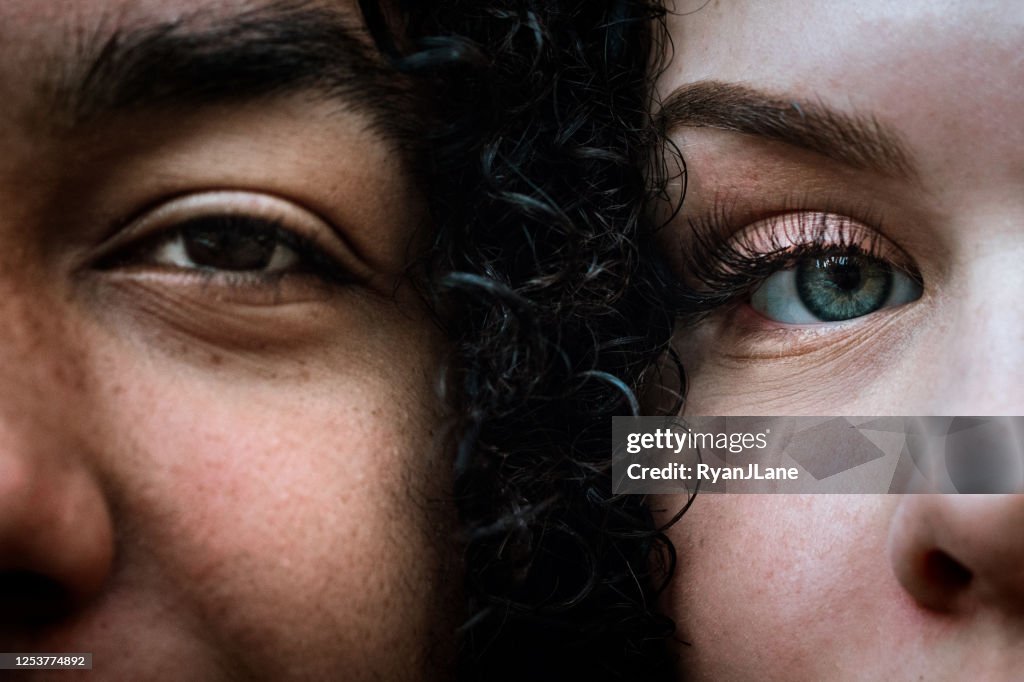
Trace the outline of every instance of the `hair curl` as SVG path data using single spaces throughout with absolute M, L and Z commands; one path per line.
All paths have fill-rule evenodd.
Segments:
M 462 632 L 461 678 L 482 680 L 659 679 L 668 677 L 666 641 L 673 623 L 657 612 L 653 600 L 676 559 L 671 544 L 655 527 L 641 496 L 612 496 L 610 466 L 611 415 L 639 413 L 635 389 L 666 349 L 673 325 L 672 313 L 659 304 L 650 243 L 644 209 L 650 188 L 653 131 L 649 116 L 651 52 L 659 45 L 660 5 L 642 0 L 521 0 L 372 3 L 359 3 L 380 49 L 423 97 L 431 116 L 420 168 L 437 233 L 426 262 L 427 288 L 442 316 L 454 348 L 445 386 L 460 418 L 455 429 L 456 500 L 465 534 L 468 613 Z

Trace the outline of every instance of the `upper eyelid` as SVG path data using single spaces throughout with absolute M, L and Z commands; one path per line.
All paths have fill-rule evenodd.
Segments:
M 770 251 L 784 252 L 789 251 L 820 252 L 846 250 L 856 251 L 866 256 L 886 261 L 905 272 L 916 275 L 917 271 L 909 254 L 877 229 L 846 216 L 828 213 L 809 212 L 804 214 L 789 213 L 771 217 L 747 226 L 735 238 L 746 235 L 753 240 L 761 230 L 767 232 L 768 238 L 772 240 L 770 249 L 753 250 L 754 254 Z
M 224 220 L 223 229 L 228 230 L 238 230 L 244 223 L 249 223 L 263 232 L 272 234 L 275 239 L 286 247 L 294 251 L 300 256 L 316 256 L 317 245 L 307 238 L 281 226 L 278 222 L 257 217 L 242 215 L 223 216 L 215 214 L 208 216 L 200 216 L 166 230 L 157 233 L 148 238 L 143 236 L 139 241 L 143 242 L 142 250 L 153 250 L 183 236 L 186 230 L 206 220 Z M 228 219 L 235 224 L 228 224 Z
M 181 195 L 164 201 L 119 224 L 118 230 L 99 247 L 99 254 L 93 262 L 102 262 L 131 247 L 145 242 L 194 219 L 216 216 L 233 216 L 274 225 L 278 230 L 296 235 L 295 244 L 304 247 L 316 247 L 354 278 L 368 277 L 372 274 L 369 266 L 327 221 L 304 207 L 276 196 L 250 191 L 214 190 Z
M 782 211 L 754 220 L 735 230 L 722 227 L 722 215 L 690 221 L 690 226 L 696 236 L 696 243 L 703 256 L 737 259 L 745 257 L 753 259 L 777 255 L 778 260 L 797 257 L 804 252 L 843 249 L 856 250 L 868 256 L 886 261 L 911 275 L 919 276 L 916 266 L 907 252 L 877 227 L 847 215 L 825 211 L 804 210 L 800 211 Z
M 737 189 L 716 191 L 707 209 L 698 212 L 697 219 L 703 223 L 709 223 L 722 230 L 721 237 L 727 237 L 761 221 L 796 215 L 828 215 L 869 227 L 896 244 L 896 238 L 889 233 L 885 214 L 873 205 L 832 192 L 823 194 L 817 191 L 794 192 L 779 196 L 749 196 Z M 684 204 L 682 214 L 687 216 L 688 212 Z

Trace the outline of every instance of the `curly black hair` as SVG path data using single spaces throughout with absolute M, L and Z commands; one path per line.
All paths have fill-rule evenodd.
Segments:
M 643 271 L 658 260 L 651 252 L 644 200 L 652 194 L 649 165 L 653 139 L 649 111 L 652 53 L 659 48 L 661 6 L 644 0 L 522 0 L 359 3 L 379 48 L 419 94 L 429 114 L 420 167 L 437 232 L 425 264 L 426 288 L 443 319 L 454 348 L 445 381 L 446 396 L 460 415 L 453 431 L 456 501 L 464 531 L 467 613 L 461 632 L 460 678 L 468 680 L 669 679 L 671 669 L 666 644 L 673 622 L 658 613 L 654 601 L 675 560 L 672 545 L 654 526 L 642 496 L 612 496 L 610 468 L 611 416 L 639 413 L 636 389 L 666 351 L 674 316 L 656 301 L 658 274 Z

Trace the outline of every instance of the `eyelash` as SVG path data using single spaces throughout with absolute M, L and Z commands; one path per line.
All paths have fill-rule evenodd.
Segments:
M 883 238 L 880 228 L 871 229 L 855 219 L 834 213 L 793 210 L 753 222 L 751 226 L 762 223 L 763 227 L 753 232 L 743 230 L 736 235 L 729 205 L 719 203 L 709 213 L 689 221 L 693 236 L 682 256 L 682 268 L 685 276 L 679 279 L 679 304 L 681 316 L 695 322 L 717 310 L 748 298 L 757 287 L 775 272 L 795 266 L 800 260 L 809 256 L 838 255 L 857 256 L 890 263 L 920 285 L 923 280 L 908 258 Z M 864 223 L 880 225 L 880 220 L 874 219 Z
M 299 260 L 295 268 L 274 272 L 263 272 L 252 270 L 232 270 L 198 267 L 190 268 L 162 265 L 155 266 L 181 270 L 204 281 L 236 287 L 275 286 L 285 277 L 300 274 L 313 275 L 328 283 L 337 284 L 349 283 L 354 279 L 337 261 L 324 253 L 324 249 L 309 237 L 283 227 L 278 220 L 233 213 L 203 215 L 185 220 L 126 246 L 98 264 L 99 269 L 110 269 L 118 267 L 146 267 L 145 261 L 154 257 L 158 250 L 177 238 L 184 238 L 188 229 L 201 226 L 217 229 L 221 232 L 242 235 L 269 234 L 274 245 L 280 245 L 292 250 Z

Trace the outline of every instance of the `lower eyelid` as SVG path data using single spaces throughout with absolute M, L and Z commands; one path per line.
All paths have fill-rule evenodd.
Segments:
M 159 289 L 179 292 L 174 296 L 208 300 L 219 306 L 263 307 L 310 303 L 327 303 L 336 299 L 340 289 L 311 275 L 281 273 L 223 272 L 173 267 L 134 266 L 104 273 L 104 279 L 111 284 L 142 293 Z
M 134 338 L 155 349 L 159 348 L 178 357 L 206 348 L 244 352 L 261 359 L 293 357 L 294 349 L 316 345 L 333 347 L 352 324 L 358 324 L 363 304 L 361 292 L 325 288 L 310 281 L 282 282 L 280 288 L 216 286 L 211 292 L 201 278 L 180 272 L 148 272 L 135 275 L 114 271 L 92 279 L 91 294 L 94 298 L 96 318 L 103 327 L 119 337 Z
M 747 304 L 742 304 L 710 323 L 715 324 L 716 354 L 724 359 L 734 361 L 775 361 L 804 356 L 820 352 L 841 353 L 848 352 L 863 344 L 872 344 L 898 331 L 904 316 L 909 313 L 907 305 L 885 308 L 870 315 L 843 321 L 823 324 L 791 324 L 776 322 L 765 317 Z

